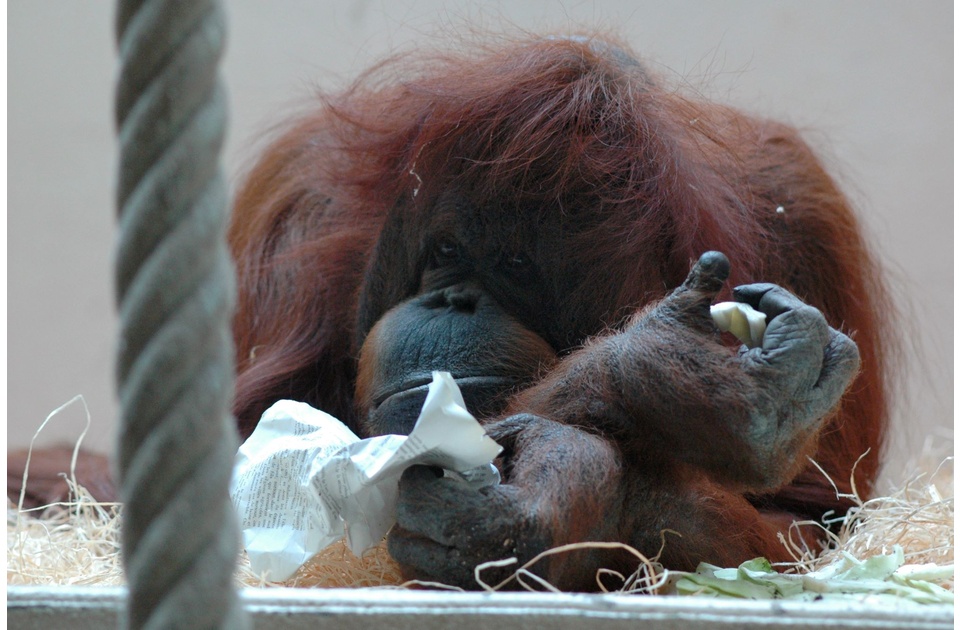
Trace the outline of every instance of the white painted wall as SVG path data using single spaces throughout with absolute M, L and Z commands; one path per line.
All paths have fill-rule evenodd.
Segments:
M 225 155 L 227 173 L 235 173 L 252 155 L 251 142 L 284 111 L 308 98 L 313 86 L 340 83 L 390 51 L 420 40 L 429 44 L 470 24 L 495 31 L 508 24 L 539 31 L 601 25 L 617 29 L 655 69 L 708 95 L 798 125 L 824 156 L 860 209 L 908 318 L 904 329 L 910 348 L 902 369 L 907 381 L 891 448 L 896 470 L 919 450 L 927 435 L 952 452 L 953 381 L 952 64 L 953 8 L 948 0 L 917 2 L 893 0 L 819 0 L 694 2 L 689 0 L 532 0 L 528 1 L 348 0 L 227 1 L 230 40 L 223 71 L 231 96 L 231 128 Z M 47 414 L 76 394 L 84 394 L 94 422 L 86 444 L 105 452 L 113 447 L 117 410 L 113 382 L 114 315 L 111 262 L 114 237 L 113 187 L 116 155 L 112 115 L 112 92 L 116 69 L 112 3 L 11 0 L 8 5 L 8 444 L 25 446 Z M 59 415 L 41 437 L 42 444 L 75 440 L 85 416 L 77 405 Z

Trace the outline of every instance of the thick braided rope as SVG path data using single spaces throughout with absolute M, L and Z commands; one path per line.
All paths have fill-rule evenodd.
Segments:
M 122 547 L 129 591 L 126 621 L 130 628 L 247 628 L 232 581 L 238 547 L 238 529 L 227 491 L 237 442 L 230 411 L 234 365 L 229 326 L 234 300 L 233 271 L 224 236 L 226 192 L 218 161 L 225 128 L 225 96 L 216 72 L 224 41 L 224 17 L 215 1 L 120 0 L 117 27 L 121 67 L 115 102 L 120 144 L 118 195 L 119 227 L 116 278 L 121 330 L 117 358 L 117 377 L 122 419 L 117 462 L 123 503 Z

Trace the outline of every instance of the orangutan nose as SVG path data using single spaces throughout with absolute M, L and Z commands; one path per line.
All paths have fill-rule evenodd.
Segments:
M 483 293 L 477 288 L 472 285 L 461 284 L 443 289 L 443 296 L 447 305 L 458 311 L 469 313 L 474 313 Z

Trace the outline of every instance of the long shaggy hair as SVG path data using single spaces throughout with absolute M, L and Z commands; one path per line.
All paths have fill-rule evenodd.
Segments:
M 239 272 L 239 309 L 234 323 L 239 369 L 235 410 L 243 433 L 249 434 L 265 407 L 280 397 L 297 397 L 355 424 L 354 393 L 358 336 L 371 316 L 358 311 L 359 289 L 387 212 L 400 206 L 412 218 L 428 212 L 440 192 L 453 186 L 492 208 L 490 222 L 517 213 L 540 213 L 570 234 L 569 264 L 582 270 L 580 285 L 569 287 L 572 320 L 595 318 L 586 334 L 598 334 L 679 284 L 700 252 L 719 249 L 732 261 L 731 285 L 760 281 L 779 283 L 825 313 L 830 324 L 852 335 L 861 351 L 862 371 L 823 434 L 815 458 L 844 494 L 856 461 L 856 488 L 866 495 L 875 477 L 888 414 L 886 291 L 847 200 L 794 129 L 682 94 L 650 73 L 624 45 L 608 37 L 586 37 L 528 38 L 445 53 L 402 55 L 376 66 L 343 91 L 320 95 L 315 109 L 291 122 L 251 171 L 237 197 L 229 235 Z M 769 502 L 804 514 L 845 507 L 821 472 L 811 466 Z M 585 342 L 580 333 L 568 340 L 571 347 Z

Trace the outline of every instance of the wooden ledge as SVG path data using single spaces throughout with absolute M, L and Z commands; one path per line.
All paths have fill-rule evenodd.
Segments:
M 909 602 L 887 604 L 827 601 L 815 602 L 723 600 L 710 598 L 521 593 L 471 593 L 377 589 L 340 589 L 244 588 L 240 594 L 257 628 L 313 630 L 318 627 L 335 627 L 339 630 L 359 630 L 389 628 L 400 630 L 431 630 L 494 627 L 498 630 L 655 630 L 698 630 L 712 628 L 776 628 L 780 630 L 831 628 L 865 630 L 879 629 L 942 630 L 953 627 L 954 609 L 953 605 L 922 605 Z M 78 630 L 96 630 L 116 626 L 124 599 L 125 589 L 114 587 L 69 587 L 7 586 L 7 620 L 10 628 L 43 629 L 60 626 Z

